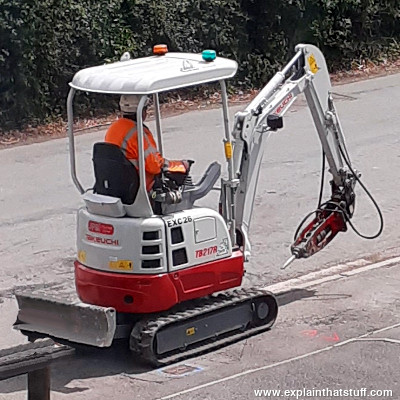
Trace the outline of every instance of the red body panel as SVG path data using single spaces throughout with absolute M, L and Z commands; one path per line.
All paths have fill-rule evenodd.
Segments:
M 236 250 L 231 257 L 207 263 L 197 266 L 181 270 L 170 274 L 174 282 L 175 288 L 178 294 L 179 302 L 197 298 L 203 297 L 216 292 L 221 291 L 240 286 L 244 272 L 244 261 L 242 252 Z
M 139 313 L 152 313 L 166 310 L 183 301 L 201 297 L 220 291 L 235 287 L 240 286 L 244 272 L 243 263 L 243 254 L 239 251 L 235 251 L 231 257 L 211 262 L 201 265 L 165 274 L 143 275 L 137 275 L 105 272 L 86 267 L 75 260 L 75 279 L 77 292 L 81 300 L 86 303 L 115 308 L 118 312 Z

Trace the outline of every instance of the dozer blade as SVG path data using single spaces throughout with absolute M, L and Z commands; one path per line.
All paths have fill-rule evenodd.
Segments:
M 74 291 L 67 294 L 58 287 L 52 287 L 30 292 L 15 292 L 19 308 L 18 315 L 14 327 L 29 335 L 30 332 L 65 340 L 70 342 L 101 347 L 106 347 L 111 346 L 116 329 L 116 312 L 114 308 L 101 307 L 82 303 L 77 296 Z

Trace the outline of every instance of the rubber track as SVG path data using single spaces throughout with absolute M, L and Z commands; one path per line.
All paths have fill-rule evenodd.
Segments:
M 204 299 L 196 300 L 185 303 L 186 308 L 172 311 L 167 314 L 157 314 L 138 322 L 133 329 L 130 338 L 130 347 L 133 353 L 137 355 L 144 361 L 153 365 L 158 366 L 166 365 L 175 362 L 219 348 L 242 339 L 270 329 L 276 320 L 278 307 L 275 299 L 276 309 L 272 310 L 275 314 L 269 323 L 258 327 L 251 327 L 244 332 L 234 333 L 229 336 L 206 341 L 201 343 L 197 346 L 183 351 L 179 350 L 175 353 L 160 358 L 153 352 L 153 341 L 158 331 L 170 325 L 176 324 L 192 318 L 202 316 L 206 313 L 215 311 L 251 300 L 263 296 L 271 296 L 274 300 L 275 298 L 272 293 L 258 289 L 241 289 L 231 292 L 214 295 Z

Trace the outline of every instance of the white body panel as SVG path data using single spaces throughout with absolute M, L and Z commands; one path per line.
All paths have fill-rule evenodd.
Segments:
M 109 272 L 134 273 L 167 273 L 166 243 L 164 222 L 159 218 L 116 218 L 89 213 L 85 208 L 81 208 L 78 212 L 77 237 L 78 260 L 86 266 Z M 149 251 L 149 245 L 155 250 L 158 246 L 158 251 L 151 254 L 143 254 Z M 152 260 L 154 268 L 146 268 L 146 263 L 150 264 Z M 148 241 L 146 237 L 153 238 Z
M 205 208 L 195 208 L 190 210 L 186 210 L 162 217 L 166 224 L 168 245 L 170 251 L 168 252 L 170 271 L 174 271 L 196 265 L 202 264 L 231 256 L 232 252 L 232 247 L 228 230 L 222 216 L 213 210 Z M 187 262 L 180 264 L 174 261 L 174 251 L 182 248 L 186 248 Z M 174 229 L 181 227 L 183 236 L 183 241 L 179 243 L 173 243 Z
M 162 56 L 153 56 L 118 62 L 84 69 L 76 73 L 70 85 L 74 89 L 91 92 L 103 93 L 126 94 L 132 93 L 139 94 L 151 94 L 173 89 L 226 79 L 235 75 L 238 66 L 235 61 L 219 57 L 212 61 L 204 61 L 201 54 L 181 53 L 168 53 Z
M 81 208 L 78 212 L 77 245 L 79 262 L 89 267 L 107 272 L 138 274 L 153 274 L 170 272 L 232 256 L 232 247 L 227 228 L 223 218 L 213 210 L 205 208 L 196 208 L 163 216 L 155 216 L 148 218 L 123 218 L 102 216 L 89 213 L 85 208 Z

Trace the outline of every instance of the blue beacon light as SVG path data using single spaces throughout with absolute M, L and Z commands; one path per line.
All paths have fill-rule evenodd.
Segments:
M 204 50 L 202 53 L 202 57 L 204 61 L 209 62 L 214 61 L 216 57 L 216 51 L 212 50 Z

